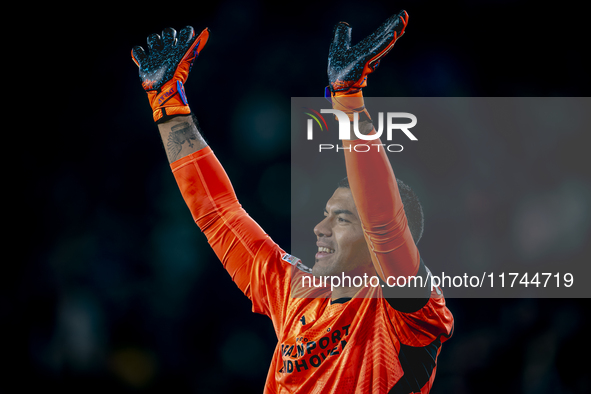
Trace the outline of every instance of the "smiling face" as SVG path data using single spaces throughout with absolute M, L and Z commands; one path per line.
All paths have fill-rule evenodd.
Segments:
M 366 242 L 357 210 L 350 190 L 346 188 L 338 188 L 328 201 L 324 212 L 325 218 L 314 229 L 317 239 L 318 252 L 315 257 L 316 262 L 312 270 L 313 275 L 322 276 L 341 275 L 341 273 L 358 275 L 364 273 L 372 273 L 373 267 L 369 250 Z

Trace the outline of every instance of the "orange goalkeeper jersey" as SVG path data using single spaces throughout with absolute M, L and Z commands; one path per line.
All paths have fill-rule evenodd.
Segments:
M 406 313 L 395 310 L 382 296 L 380 287 L 364 287 L 355 298 L 333 301 L 325 296 L 292 297 L 292 284 L 309 274 L 309 269 L 297 258 L 283 251 L 244 210 L 239 203 L 226 173 L 210 148 L 206 147 L 171 164 L 174 176 L 193 217 L 234 282 L 252 302 L 254 312 L 266 315 L 271 319 L 278 339 L 265 385 L 264 393 L 427 393 L 431 388 L 442 343 L 452 335 L 453 319 L 439 290 L 435 288 L 426 304 L 416 312 Z M 384 193 L 386 202 L 393 203 L 395 220 L 387 220 L 388 233 L 395 233 L 394 239 L 380 239 L 384 232 L 369 222 L 363 222 L 376 270 L 382 278 L 394 273 L 416 275 L 420 257 L 415 245 L 407 245 L 409 233 L 405 216 L 399 214 L 401 204 L 396 185 L 389 180 Z M 384 162 L 385 155 L 373 154 L 358 159 L 347 156 L 347 169 L 354 198 L 361 188 L 371 187 L 369 183 L 357 179 L 356 170 L 361 171 L 365 165 L 382 165 L 386 176 L 393 178 Z M 370 212 L 372 204 L 365 204 L 361 195 L 355 199 L 361 218 Z M 402 264 L 393 264 L 387 259 L 394 255 Z

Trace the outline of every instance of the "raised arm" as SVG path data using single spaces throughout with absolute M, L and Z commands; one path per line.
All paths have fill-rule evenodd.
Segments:
M 388 277 L 409 276 L 420 275 L 426 279 L 427 271 L 421 261 L 419 253 L 410 231 L 394 173 L 386 154 L 378 139 L 371 142 L 356 138 L 351 129 L 352 140 L 344 140 L 343 144 L 349 185 L 361 220 L 365 236 L 376 272 L 383 281 L 387 281 Z M 369 114 L 365 108 L 362 91 L 367 84 L 367 75 L 376 70 L 383 56 L 389 52 L 398 38 L 403 35 L 408 21 L 408 15 L 404 10 L 387 20 L 372 34 L 354 46 L 350 46 L 351 38 L 351 27 L 342 21 L 335 28 L 333 41 L 330 48 L 328 70 L 330 94 L 334 109 L 345 112 L 352 121 L 355 115 L 359 117 L 359 133 L 365 135 L 376 133 Z M 429 297 L 429 289 L 422 291 L 407 290 L 403 293 L 397 292 L 398 297 L 415 297 L 422 300 L 411 307 L 422 306 Z M 359 143 L 371 145 L 370 151 L 356 152 L 354 146 Z
M 288 282 L 283 286 L 282 276 L 286 275 L 288 263 L 280 264 L 285 253 L 277 246 L 263 230 L 244 210 L 239 203 L 231 183 L 224 169 L 202 136 L 196 117 L 189 107 L 184 87 L 193 63 L 208 39 L 209 33 L 207 28 L 197 37 L 191 27 L 186 27 L 177 35 L 174 29 L 168 28 L 163 31 L 161 36 L 153 34 L 148 38 L 148 54 L 140 47 L 133 47 L 132 58 L 139 68 L 140 79 L 148 97 L 173 174 L 183 197 L 196 223 L 204 234 L 215 253 L 236 284 L 253 303 L 253 311 L 271 316 L 276 327 L 281 321 L 277 311 L 271 310 L 281 302 L 271 304 L 267 301 L 288 294 Z

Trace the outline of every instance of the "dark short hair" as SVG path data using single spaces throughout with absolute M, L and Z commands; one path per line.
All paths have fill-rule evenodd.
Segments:
M 416 245 L 422 236 L 424 228 L 424 216 L 422 207 L 418 198 L 414 192 L 409 186 L 399 179 L 397 178 L 398 187 L 408 224 Z M 338 183 L 339 188 L 350 188 L 347 176 Z

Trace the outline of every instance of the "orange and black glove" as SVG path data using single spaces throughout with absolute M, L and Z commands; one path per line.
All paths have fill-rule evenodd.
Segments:
M 408 14 L 404 10 L 387 19 L 376 31 L 351 48 L 351 27 L 345 22 L 338 23 L 334 30 L 333 40 L 330 46 L 328 61 L 328 75 L 329 85 L 325 90 L 325 97 L 332 99 L 333 107 L 340 110 L 359 112 L 363 111 L 363 98 L 360 90 L 367 85 L 367 75 L 376 70 L 381 60 L 392 48 L 397 39 L 403 35 L 408 22 Z
M 147 40 L 149 52 L 147 54 L 141 46 L 134 46 L 131 53 L 133 60 L 139 68 L 139 75 L 142 85 L 148 96 L 153 112 L 153 119 L 157 124 L 178 115 L 187 115 L 191 113 L 184 90 L 184 86 L 194 61 L 207 42 L 209 35 L 209 29 L 205 29 L 196 37 L 192 27 L 188 26 L 181 30 L 178 36 L 175 30 L 171 28 L 167 28 L 162 31 L 162 38 L 157 34 L 151 34 Z

